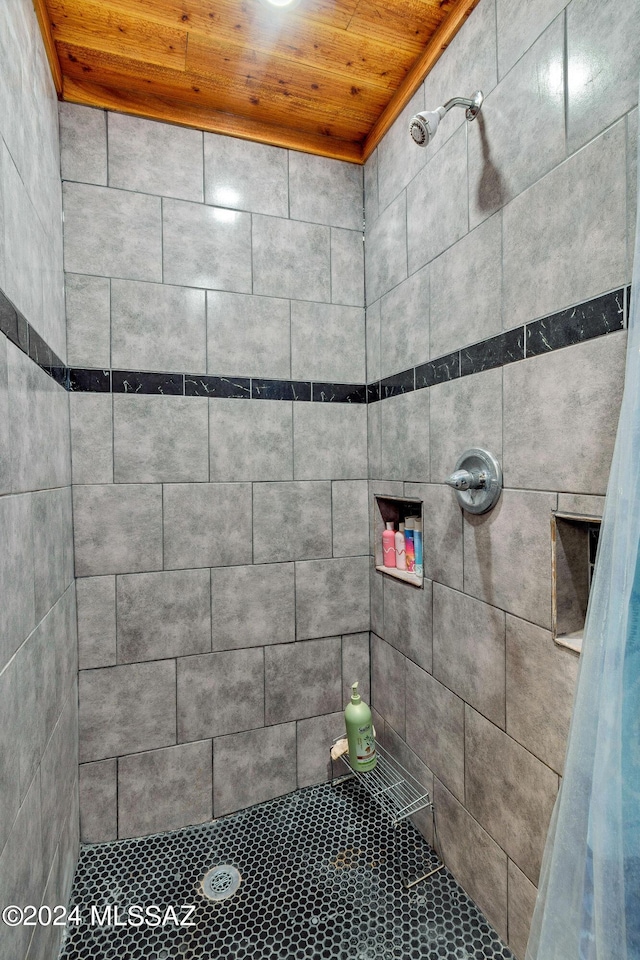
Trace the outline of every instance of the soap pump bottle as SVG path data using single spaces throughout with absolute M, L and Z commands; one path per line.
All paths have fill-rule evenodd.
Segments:
M 383 553 L 383 565 L 386 567 L 396 567 L 395 537 L 394 526 L 393 522 L 386 522 L 386 528 L 382 535 Z
M 351 768 L 357 772 L 369 771 L 376 766 L 376 755 L 374 733 L 370 708 L 362 701 L 358 692 L 358 680 L 352 686 L 352 694 L 351 699 L 345 710 L 345 721 Z

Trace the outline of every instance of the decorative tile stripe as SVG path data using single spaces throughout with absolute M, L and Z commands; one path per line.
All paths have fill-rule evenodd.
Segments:
M 367 404 L 376 402 L 566 347 L 587 341 L 625 328 L 630 308 L 631 286 L 626 286 L 543 318 L 538 319 L 448 354 L 368 384 L 353 384 L 191 374 L 67 367 L 0 290 L 0 331 L 59 384 L 70 392 L 103 392 L 219 398 L 279 400 Z

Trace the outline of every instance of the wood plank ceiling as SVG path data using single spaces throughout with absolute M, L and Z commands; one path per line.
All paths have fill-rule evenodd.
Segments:
M 292 11 L 268 9 L 258 0 L 34 0 L 60 99 L 176 123 L 360 163 L 365 161 L 476 5 L 479 0 L 304 0 Z M 451 96 L 468 94 L 464 91 L 451 91 Z

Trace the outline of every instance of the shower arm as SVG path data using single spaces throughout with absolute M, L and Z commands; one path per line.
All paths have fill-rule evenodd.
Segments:
M 442 111 L 442 117 L 452 108 L 456 106 L 465 107 L 467 120 L 475 119 L 479 112 L 483 101 L 482 93 L 479 90 L 472 99 L 456 97 L 447 101 L 442 107 L 438 108 L 438 112 Z

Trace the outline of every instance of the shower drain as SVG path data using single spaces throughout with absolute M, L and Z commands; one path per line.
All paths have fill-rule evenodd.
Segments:
M 211 900 L 220 901 L 231 897 L 238 889 L 242 879 L 240 873 L 235 867 L 228 865 L 222 865 L 213 868 L 205 874 L 202 880 L 202 891 L 205 896 Z

